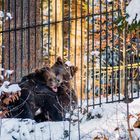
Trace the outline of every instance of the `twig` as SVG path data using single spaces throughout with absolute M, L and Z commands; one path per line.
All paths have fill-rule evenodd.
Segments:
M 1 134 L 2 124 L 2 118 L 0 116 L 0 136 L 1 138 Z
M 127 103 L 127 122 L 129 135 L 130 140 L 132 140 L 132 136 L 131 131 L 129 119 L 129 103 Z

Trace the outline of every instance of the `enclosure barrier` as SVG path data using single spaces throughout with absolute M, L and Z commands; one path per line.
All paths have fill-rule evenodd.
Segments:
M 120 97 L 126 95 L 124 94 L 129 93 L 131 98 L 139 97 L 139 45 L 139 30 L 135 30 L 125 33 L 123 28 L 121 31 L 118 26 L 118 19 L 124 14 L 122 14 L 125 7 L 129 2 L 129 0 L 125 2 L 125 5 L 119 0 L 110 1 L 106 0 L 47 0 L 0 0 L 0 10 L 3 11 L 4 16 L 0 16 L 0 38 L 1 68 L 10 69 L 16 71 L 10 81 L 19 81 L 21 77 L 31 72 L 36 68 L 39 68 L 46 64 L 53 64 L 58 56 L 62 57 L 64 61 L 70 60 L 72 64 L 76 65 L 79 69 L 73 81 L 73 85 L 80 100 L 80 107 L 83 103 L 82 100 L 86 98 L 87 106 L 101 105 L 102 101 L 102 97 L 106 97 L 106 102 L 111 102 L 120 101 L 124 98 Z M 100 100 L 96 102 L 96 97 Z

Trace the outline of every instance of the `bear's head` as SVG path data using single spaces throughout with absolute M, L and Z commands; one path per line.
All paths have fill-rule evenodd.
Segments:
M 34 70 L 36 71 L 25 76 L 21 79 L 20 86 L 22 87 L 26 85 L 26 80 L 28 84 L 29 82 L 30 84 L 28 85 L 32 86 L 36 84 L 44 84 L 52 90 L 52 91 L 57 92 L 57 88 L 59 85 L 57 81 L 55 73 L 53 72 L 51 68 L 47 67 L 44 67 L 42 68 Z
M 73 78 L 76 73 L 78 69 L 79 68 L 73 65 L 71 65 L 70 61 L 63 62 L 61 58 L 62 57 L 58 57 L 56 62 L 55 63 L 51 68 L 52 70 L 55 74 L 57 79 L 60 84 L 63 82 L 68 82 Z
M 45 83 L 46 85 L 47 86 L 51 88 L 54 92 L 57 92 L 57 87 L 59 86 L 57 81 L 55 73 L 53 72 L 51 68 L 47 67 L 42 67 L 44 68 L 38 69 L 36 70 L 35 73 L 38 78 L 42 80 L 41 81 Z

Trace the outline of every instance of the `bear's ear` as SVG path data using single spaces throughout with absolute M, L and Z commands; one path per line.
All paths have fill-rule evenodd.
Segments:
M 50 71 L 50 69 L 47 65 L 46 67 L 44 67 L 40 69 L 36 69 L 35 72 L 37 74 L 43 74 L 45 72 Z
M 77 66 L 74 68 L 76 74 L 77 70 L 78 72 L 78 67 Z
M 57 57 L 57 59 L 56 63 L 59 64 L 63 64 L 63 61 L 61 57 Z
M 35 73 L 39 73 L 40 71 L 40 69 L 35 69 Z
M 40 69 L 42 73 L 46 72 L 50 73 L 48 72 L 52 70 L 51 69 L 49 66 L 45 66 L 47 67 L 44 67 Z
M 78 67 L 74 66 L 71 66 L 70 68 L 71 76 L 73 77 L 78 70 Z

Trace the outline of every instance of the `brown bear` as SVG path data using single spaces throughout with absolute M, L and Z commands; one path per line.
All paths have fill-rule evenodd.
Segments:
M 57 91 L 59 101 L 61 104 L 64 110 L 64 112 L 66 112 L 70 110 L 70 106 L 71 107 L 75 108 L 77 104 L 77 97 L 75 92 L 71 85 L 71 81 L 74 76 L 76 73 L 78 69 L 77 67 L 72 65 L 68 65 L 67 63 L 63 62 L 61 58 L 59 57 L 58 56 L 57 60 L 53 66 L 51 67 L 53 71 L 56 75 L 57 80 L 60 84 L 60 86 L 58 88 L 58 93 Z
M 46 84 L 46 86 L 55 92 L 57 92 L 57 89 L 58 85 L 56 77 L 54 72 L 48 67 L 43 67 L 43 68 L 35 70 L 35 72 L 31 73 L 26 76 L 23 77 L 20 83 L 21 88 L 23 83 L 24 84 L 26 83 L 24 82 L 30 81 L 32 83 L 37 83 Z
M 35 120 L 40 122 L 48 120 L 57 121 L 61 121 L 63 118 L 60 105 L 59 104 L 57 98 L 58 83 L 56 79 L 56 77 L 52 70 L 48 67 L 45 67 L 40 69 L 35 71 L 35 72 L 23 77 L 20 83 L 19 84 L 22 90 L 21 91 L 21 96 L 19 101 L 12 106 L 12 108 L 15 107 L 12 110 L 12 117 L 17 116 L 15 117 L 22 118 L 26 118 L 35 119 Z

